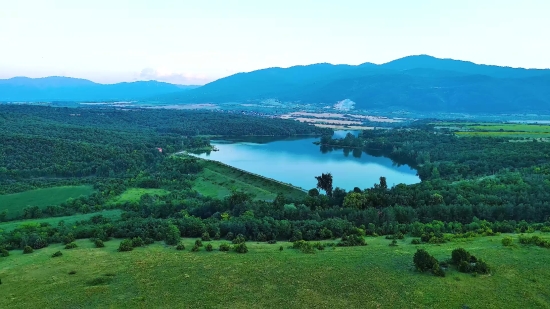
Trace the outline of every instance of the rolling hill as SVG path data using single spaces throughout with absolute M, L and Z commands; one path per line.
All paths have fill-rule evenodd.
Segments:
M 402 109 L 414 111 L 506 113 L 511 112 L 533 112 L 550 111 L 550 69 L 529 69 L 481 65 L 470 62 L 448 59 L 441 59 L 424 55 L 401 58 L 381 65 L 366 63 L 357 66 L 347 65 L 318 64 L 285 68 L 269 68 L 230 76 L 189 91 L 161 96 L 160 100 L 172 103 L 260 102 L 266 99 L 275 99 L 285 102 L 294 102 L 332 104 L 345 99 L 349 99 L 355 102 L 358 109 L 376 109 L 389 110 Z
M 107 84 L 100 84 L 87 80 L 74 78 L 53 76 L 55 77 L 36 78 L 18 77 L 0 80 L 0 102 L 19 102 L 24 101 L 28 102 L 43 101 L 98 101 L 105 100 L 109 101 L 118 100 L 133 100 L 145 97 L 154 97 L 188 90 L 198 86 L 185 86 L 153 81 L 140 81 L 127 83 Z

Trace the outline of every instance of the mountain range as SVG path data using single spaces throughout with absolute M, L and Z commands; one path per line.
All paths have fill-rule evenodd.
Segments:
M 59 101 L 109 101 L 134 100 L 146 97 L 153 97 L 175 93 L 195 88 L 199 86 L 189 86 L 177 85 L 155 81 L 144 81 L 128 82 L 113 84 L 100 84 L 84 79 L 54 76 L 42 78 L 15 77 L 13 78 L 0 80 L 0 102 L 14 102 Z
M 19 77 L 0 81 L 0 101 L 88 101 L 111 100 L 136 100 L 169 104 L 247 102 L 261 103 L 268 99 L 274 99 L 283 102 L 307 103 L 333 105 L 340 101 L 348 99 L 355 102 L 355 108 L 369 110 L 404 110 L 426 112 L 502 113 L 531 112 L 538 113 L 550 111 L 550 69 L 527 69 L 475 64 L 471 62 L 449 59 L 441 59 L 426 55 L 404 57 L 384 64 L 365 63 L 358 65 L 336 65 L 325 63 L 285 68 L 268 68 L 245 73 L 238 73 L 212 82 L 203 86 L 184 86 L 152 81 L 113 84 L 107 85 L 94 83 L 88 80 L 62 77 L 53 77 L 34 79 Z

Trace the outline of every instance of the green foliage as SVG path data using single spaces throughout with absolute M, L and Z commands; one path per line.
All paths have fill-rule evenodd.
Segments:
M 235 252 L 240 253 L 247 253 L 248 251 L 248 247 L 247 249 L 246 243 L 242 242 L 243 243 L 238 243 L 234 245 L 234 248 Z
M 121 252 L 126 252 L 131 251 L 134 249 L 133 245 L 132 240 L 128 239 L 123 239 L 125 240 L 122 240 L 119 246 L 118 251 Z
M 363 246 L 367 245 L 366 241 L 365 241 L 364 237 L 354 234 L 348 236 L 346 235 L 342 236 L 341 241 L 336 245 L 339 246 L 347 247 L 354 246 Z
M 25 246 L 23 250 L 23 254 L 28 254 L 33 253 L 34 249 L 33 248 L 29 246 Z
M 451 260 L 454 265 L 459 265 L 464 261 L 468 263 L 470 263 L 471 258 L 471 254 L 464 249 L 462 248 L 458 248 L 453 250 L 451 256 Z
M 468 273 L 472 271 L 472 267 L 469 261 L 463 260 L 461 260 L 458 265 L 458 271 L 465 273 Z
M 105 247 L 105 246 L 104 242 L 100 239 L 96 239 L 94 242 L 94 243 L 96 247 L 97 248 L 101 248 Z
M 53 254 L 52 255 L 53 258 L 62 256 L 63 255 L 61 251 L 57 251 Z
M 398 246 L 397 242 L 394 238 L 391 243 L 390 242 L 389 246 Z
M 480 274 L 487 274 L 490 272 L 490 268 L 486 262 L 481 259 L 478 259 L 474 266 L 473 271 Z
M 220 232 L 216 232 L 215 237 L 214 235 L 214 240 L 220 240 L 221 238 Z
M 178 228 L 178 227 L 173 224 L 168 224 L 166 232 L 164 239 L 166 244 L 169 245 L 174 245 L 178 244 L 181 238 L 181 234 L 179 229 Z
M 529 236 L 520 235 L 518 239 L 520 243 L 520 244 L 529 245 L 534 245 L 545 248 L 550 248 L 550 241 L 546 239 L 540 237 L 536 235 L 535 236 L 527 237 Z
M 437 260 L 431 255 L 426 251 L 423 249 L 418 249 L 414 255 L 413 260 L 415 266 L 417 270 L 423 272 L 427 270 L 433 270 L 435 266 L 436 268 L 439 267 Z
M 230 245 L 226 243 L 221 243 L 219 247 L 219 251 L 225 252 L 230 251 L 231 246 Z
M 76 243 L 74 242 L 70 242 L 72 243 L 69 243 L 65 245 L 65 249 L 73 249 L 78 247 Z
M 279 249 L 279 251 L 283 251 L 284 250 L 283 246 L 280 246 Z
M 419 239 L 415 239 L 417 238 L 411 240 L 411 244 L 417 245 L 421 244 L 421 240 Z
M 200 246 L 199 246 L 196 244 L 192 247 L 191 252 L 198 252 L 200 250 Z
M 206 251 L 210 252 L 213 251 L 213 247 L 212 244 L 208 243 L 210 244 L 207 244 L 205 248 L 206 250 Z
M 0 257 L 8 257 L 10 254 L 8 250 L 4 248 L 1 248 L 0 251 Z
M 210 236 L 208 232 L 204 232 L 201 236 L 201 240 L 204 241 L 209 241 L 211 240 Z
M 185 250 L 185 246 L 184 244 L 180 242 L 176 247 L 176 250 L 183 251 L 181 250 Z
M 200 247 L 204 246 L 203 245 L 203 244 L 201 240 L 202 239 L 198 239 L 196 240 L 195 241 L 195 246 Z
M 232 240 L 232 243 L 235 244 L 243 243 L 247 240 L 246 239 L 242 234 L 240 234 Z
M 331 230 L 330 230 L 325 227 L 324 227 L 320 230 L 319 235 L 321 239 L 329 239 L 333 238 L 333 234 Z
M 140 247 L 145 245 L 145 244 L 144 240 L 140 237 L 135 237 L 131 239 L 132 243 L 132 247 Z
M 71 233 L 69 233 L 63 237 L 63 242 L 64 244 L 68 244 L 74 242 L 76 240 L 75 236 Z
M 441 267 L 439 263 L 435 263 L 432 268 L 432 273 L 436 276 L 441 277 L 445 277 L 445 273 L 443 269 Z
M 502 245 L 505 246 L 512 246 L 513 244 L 513 238 L 508 236 L 502 239 Z

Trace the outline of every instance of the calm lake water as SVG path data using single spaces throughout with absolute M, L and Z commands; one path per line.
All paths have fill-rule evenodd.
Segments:
M 386 176 L 388 187 L 399 183 L 412 184 L 420 182 L 415 170 L 406 165 L 398 166 L 390 158 L 372 156 L 360 151 L 345 151 L 341 149 L 322 152 L 319 145 L 312 144 L 320 138 L 293 138 L 278 140 L 270 139 L 254 138 L 237 141 L 215 141 L 211 142 L 219 151 L 199 155 L 199 157 L 218 161 L 238 168 L 300 187 L 307 190 L 316 187 L 317 182 L 314 177 L 329 172 L 333 175 L 333 186 L 351 190 L 355 187 L 368 188 L 379 182 L 379 177 Z M 335 132 L 337 136 L 346 136 L 341 132 Z

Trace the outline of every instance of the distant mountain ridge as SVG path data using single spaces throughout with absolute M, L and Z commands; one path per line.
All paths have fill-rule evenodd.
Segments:
M 155 81 L 145 81 L 127 82 L 112 84 L 100 84 L 84 79 L 56 76 L 40 78 L 16 77 L 8 79 L 0 79 L 0 102 L 21 101 L 98 101 L 133 100 L 170 94 L 195 88 L 199 86 L 189 86 L 177 85 Z
M 529 69 L 482 65 L 466 61 L 436 58 L 428 55 L 418 55 L 405 57 L 380 65 L 369 63 L 358 65 L 334 65 L 325 63 L 285 68 L 269 68 L 225 77 L 190 91 L 160 97 L 161 101 L 176 103 L 260 102 L 266 99 L 275 99 L 285 102 L 295 102 L 333 104 L 346 98 L 356 102 L 356 108 L 365 109 L 403 109 L 415 111 L 462 112 L 484 112 L 493 113 L 550 111 L 550 69 Z

